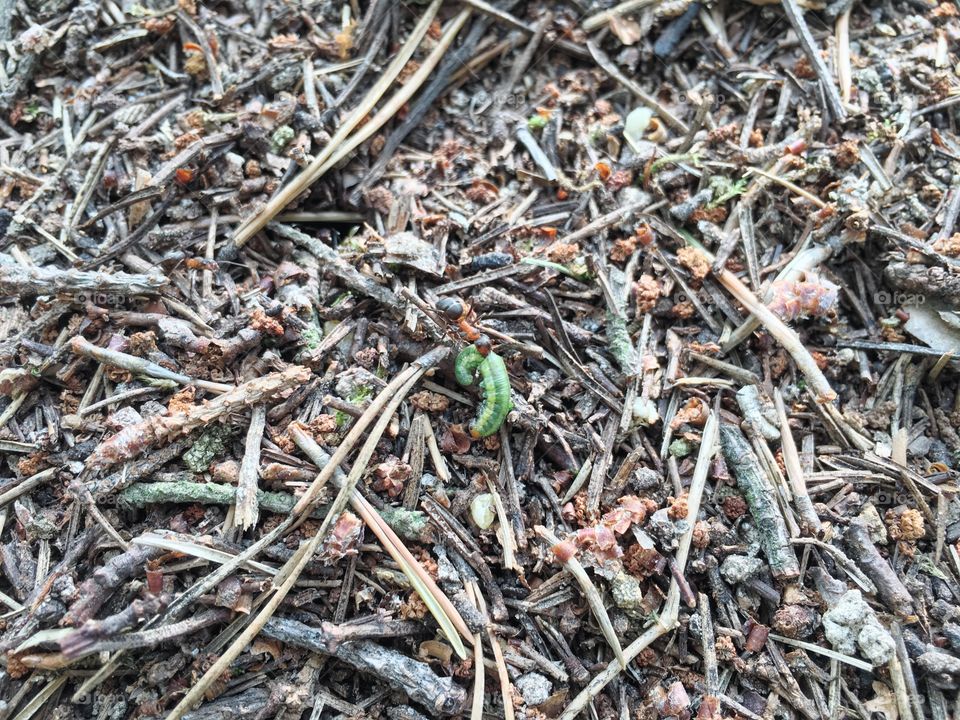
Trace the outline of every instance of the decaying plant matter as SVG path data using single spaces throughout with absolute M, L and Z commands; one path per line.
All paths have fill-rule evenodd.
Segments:
M 945 719 L 960 716 L 960 137 L 960 5 L 935 0 L 734 2 L 569 0 L 138 3 L 0 2 L 0 454 L 0 720 L 59 718 L 478 720 Z

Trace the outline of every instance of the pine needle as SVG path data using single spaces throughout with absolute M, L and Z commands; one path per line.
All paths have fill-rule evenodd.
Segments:
M 628 662 L 599 592 L 576 557 L 572 556 L 563 563 L 566 570 L 576 579 L 595 618 L 600 626 L 604 636 L 614 653 L 622 668 L 626 668 Z M 549 530 L 542 526 L 536 526 L 535 531 L 552 545 L 558 545 L 561 541 Z
M 485 670 L 481 636 L 478 632 L 474 637 L 474 666 L 475 670 L 471 714 L 471 720 L 482 720 L 485 689 Z M 468 598 L 481 614 L 485 616 L 485 604 L 475 581 L 465 582 L 465 591 Z
M 250 218 L 236 230 L 233 240 L 237 247 L 242 246 L 274 218 L 302 192 L 316 182 L 329 167 L 327 161 L 345 146 L 350 135 L 367 116 L 388 89 L 395 81 L 422 41 L 442 4 L 442 0 L 433 0 L 396 55 L 377 82 L 343 122 L 324 148 L 315 157 L 303 172 L 286 186 L 270 200 L 260 213 Z M 403 98 L 390 116 L 381 118 L 383 111 L 376 116 L 380 124 L 370 121 L 363 128 L 371 128 L 371 133 L 379 130 L 420 86 L 410 79 L 391 100 Z
M 715 450 L 719 426 L 719 415 L 715 409 L 710 414 L 703 431 L 700 448 L 688 496 L 688 530 L 680 539 L 676 556 L 676 563 L 681 573 L 684 571 L 692 542 L 692 538 L 710 464 Z M 628 663 L 637 657 L 644 649 L 677 626 L 679 610 L 679 587 L 675 578 L 671 583 L 667 598 L 660 614 L 654 624 L 645 631 L 624 649 L 623 653 Z M 621 671 L 623 667 L 610 663 L 606 669 L 596 675 L 590 682 L 571 702 L 560 716 L 558 720 L 575 720 L 589 704 Z
M 372 505 L 368 503 L 356 489 L 350 500 L 351 505 L 365 523 L 378 538 L 408 579 L 460 656 L 464 658 L 468 655 L 459 635 L 471 638 L 469 630 L 459 614 L 423 567 L 409 551 L 402 541 L 386 523 Z M 309 435 L 295 426 L 291 431 L 291 436 L 297 446 L 318 466 L 325 465 L 330 458 Z

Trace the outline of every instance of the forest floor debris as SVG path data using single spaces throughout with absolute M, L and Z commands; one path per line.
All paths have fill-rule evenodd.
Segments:
M 960 37 L 958 3 L 933 0 L 726 2 L 636 0 L 220 3 L 0 2 L 0 481 L 0 720 L 59 718 L 484 718 L 945 720 L 960 715 Z

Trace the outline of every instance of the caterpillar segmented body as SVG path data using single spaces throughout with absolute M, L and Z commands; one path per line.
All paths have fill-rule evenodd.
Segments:
M 486 358 L 478 349 L 475 345 L 469 345 L 457 356 L 454 368 L 456 380 L 460 385 L 469 386 L 474 383 L 479 366 L 483 363 Z
M 471 386 L 476 380 L 479 371 L 482 401 L 475 417 L 469 427 L 470 435 L 476 439 L 486 437 L 497 432 L 512 407 L 509 378 L 505 364 L 502 358 L 490 349 L 489 340 L 482 336 L 475 344 L 467 346 L 458 356 L 455 362 L 455 377 L 460 385 Z
M 481 381 L 480 386 L 483 399 L 476 416 L 469 429 L 471 434 L 474 438 L 481 438 L 489 436 L 498 431 L 512 407 L 509 378 L 504 361 L 500 356 L 491 352 L 479 366 Z

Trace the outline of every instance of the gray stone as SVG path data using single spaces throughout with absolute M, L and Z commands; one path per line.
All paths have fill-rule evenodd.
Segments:
M 635 618 L 642 615 L 643 597 L 643 590 L 638 579 L 628 573 L 621 571 L 616 574 L 611 583 L 611 590 L 614 603 L 628 615 Z
M 664 550 L 672 550 L 676 548 L 678 544 L 678 539 L 683 530 L 678 523 L 672 520 L 669 516 L 667 508 L 663 508 L 656 511 L 649 519 L 646 528 L 647 532 L 661 541 L 661 545 Z
M 515 686 L 522 696 L 526 705 L 531 706 L 540 704 L 546 701 L 549 697 L 552 689 L 552 685 L 549 679 L 539 673 L 531 672 L 523 675 L 516 680 Z
M 954 656 L 938 650 L 932 650 L 922 654 L 917 660 L 917 664 L 934 684 L 942 689 L 951 690 L 956 689 L 960 683 L 960 659 Z
M 864 506 L 858 517 L 865 522 L 870 538 L 875 544 L 886 544 L 888 540 L 886 527 L 877 509 L 871 502 Z
M 840 599 L 838 603 L 823 616 L 823 624 L 826 637 L 835 649 L 846 654 L 854 654 L 859 648 L 860 654 L 874 665 L 885 665 L 894 654 L 895 646 L 893 638 L 881 625 L 872 609 L 863 599 L 859 590 L 849 590 Z
M 736 585 L 759 574 L 765 568 L 765 564 L 762 560 L 741 555 L 731 555 L 724 560 L 720 568 L 720 572 L 726 582 L 732 585 Z

